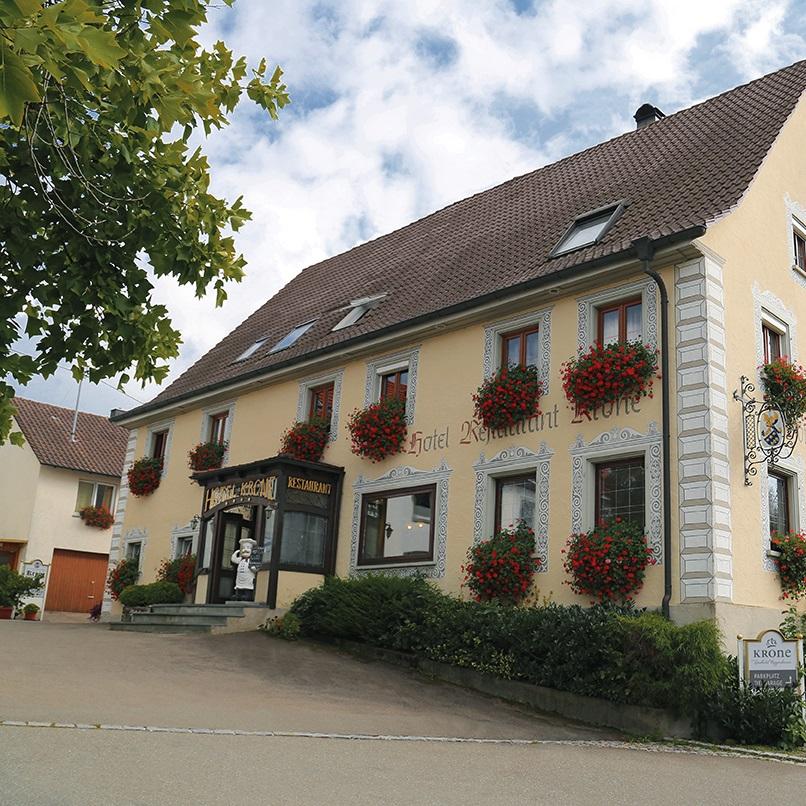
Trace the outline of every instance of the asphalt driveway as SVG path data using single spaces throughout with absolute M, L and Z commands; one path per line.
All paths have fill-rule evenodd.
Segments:
M 4 622 L 0 622 L 0 647 L 4 684 L 0 689 L 0 720 L 334 733 L 567 740 L 614 737 L 612 732 L 574 724 L 439 682 L 432 682 L 413 672 L 379 663 L 363 661 L 329 648 L 282 641 L 256 632 L 211 636 L 111 632 L 104 625 Z

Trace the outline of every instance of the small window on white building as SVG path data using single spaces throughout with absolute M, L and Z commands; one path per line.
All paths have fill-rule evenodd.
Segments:
M 76 513 L 89 506 L 104 506 L 111 512 L 113 507 L 115 486 L 86 481 L 79 481 L 78 490 L 75 508 Z

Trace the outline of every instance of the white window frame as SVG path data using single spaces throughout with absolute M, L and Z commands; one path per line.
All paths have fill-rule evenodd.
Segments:
M 431 471 L 421 470 L 408 466 L 396 467 L 373 481 L 360 476 L 354 481 L 353 514 L 350 557 L 350 575 L 355 576 L 364 573 L 381 573 L 399 576 L 421 575 L 430 578 L 444 578 L 446 570 L 446 555 L 448 518 L 449 480 L 453 470 L 444 461 Z M 434 523 L 433 559 L 427 561 L 405 562 L 392 564 L 358 565 L 358 552 L 361 522 L 363 496 L 370 493 L 389 493 L 405 488 L 425 487 L 436 484 L 435 508 L 432 516 Z
M 494 531 L 496 480 L 534 471 L 536 480 L 535 521 L 532 526 L 535 532 L 535 555 L 540 561 L 537 571 L 542 574 L 549 570 L 549 515 L 550 463 L 554 452 L 542 441 L 537 452 L 522 446 L 507 448 L 487 460 L 483 452 L 474 466 L 475 477 L 474 526 L 474 543 L 490 537 Z
M 123 559 L 128 559 L 128 545 L 135 543 L 139 543 L 140 547 L 139 564 L 138 568 L 142 572 L 144 554 L 148 540 L 148 534 L 146 530 L 142 529 L 131 529 L 124 535 L 121 555 Z
M 366 374 L 364 408 L 380 401 L 381 379 L 383 375 L 402 370 L 408 370 L 408 380 L 406 401 L 405 420 L 408 426 L 412 426 L 415 418 L 415 412 L 416 392 L 420 347 L 418 346 L 395 354 L 384 356 L 367 363 Z
M 661 436 L 655 422 L 650 422 L 647 435 L 626 427 L 616 427 L 599 435 L 587 443 L 579 436 L 572 447 L 571 532 L 578 533 L 590 531 L 595 525 L 596 486 L 595 481 L 595 465 L 608 462 L 640 457 L 644 458 L 645 486 L 645 530 L 649 546 L 657 563 L 664 563 L 663 550 L 661 471 L 662 455 Z M 681 496 L 699 494 L 693 487 L 700 482 L 681 482 Z
M 598 335 L 598 315 L 601 308 L 623 301 L 640 297 L 642 305 L 642 341 L 652 349 L 657 348 L 657 338 L 658 322 L 656 285 L 653 280 L 648 279 L 611 288 L 578 298 L 578 326 L 577 347 L 580 352 L 586 351 L 596 342 Z
M 549 394 L 551 377 L 550 369 L 551 347 L 551 317 L 553 306 L 548 306 L 511 319 L 499 321 L 486 326 L 482 369 L 484 379 L 490 378 L 498 371 L 502 358 L 502 336 L 507 333 L 537 326 L 538 330 L 538 375 L 541 385 L 541 397 Z
M 789 325 L 785 320 L 779 317 L 762 307 L 760 314 L 760 324 L 762 343 L 762 362 L 763 360 L 763 329 L 765 326 L 776 333 L 781 337 L 781 352 L 782 356 L 791 356 L 792 345 Z
M 794 243 L 794 237 L 796 233 L 802 239 L 806 240 L 806 224 L 803 222 L 806 221 L 806 211 L 804 211 L 799 218 L 791 214 L 790 243 L 790 249 L 792 269 L 802 277 L 806 277 L 806 272 L 797 265 L 795 248 Z
M 790 530 L 795 531 L 800 531 L 802 523 L 802 513 L 806 511 L 806 493 L 803 488 L 802 480 L 806 477 L 803 461 L 794 455 L 786 459 L 779 459 L 774 467 L 776 472 L 787 477 L 788 485 L 788 493 Z M 769 468 L 766 462 L 760 466 L 761 506 L 761 549 L 762 563 L 764 570 L 777 573 L 777 566 L 775 560 L 781 554 L 770 547 L 768 482 Z
M 200 433 L 200 443 L 208 443 L 211 421 L 214 416 L 226 413 L 227 415 L 224 432 L 224 440 L 228 447 L 224 455 L 222 462 L 222 466 L 226 466 L 229 455 L 229 449 L 235 409 L 235 402 L 232 401 L 205 408 L 202 413 L 202 419 Z
M 79 478 L 78 485 L 85 483 L 93 485 L 93 491 L 91 499 L 94 501 L 96 499 L 98 486 L 107 486 L 112 488 L 112 497 L 111 501 L 110 512 L 114 515 L 117 502 L 118 488 L 116 484 L 109 482 L 96 481 L 84 478 Z M 75 510 L 72 517 L 80 517 L 80 510 Z M 76 499 L 76 505 L 78 502 L 78 488 L 77 486 Z
M 333 397 L 329 439 L 330 443 L 335 442 L 339 432 L 339 420 L 342 386 L 344 370 L 340 368 L 333 372 L 326 374 L 304 379 L 299 382 L 299 386 L 296 419 L 299 423 L 307 421 L 310 405 L 312 390 L 329 383 L 333 383 Z
M 171 451 L 175 419 L 171 419 L 153 424 L 149 426 L 146 436 L 146 441 L 145 456 L 149 457 L 153 456 L 153 442 L 155 434 L 165 431 L 167 432 L 161 476 L 165 476 L 169 464 Z

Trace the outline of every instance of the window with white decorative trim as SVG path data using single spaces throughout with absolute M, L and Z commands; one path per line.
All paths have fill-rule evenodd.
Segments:
M 545 308 L 513 318 L 496 322 L 485 327 L 485 336 L 483 362 L 483 374 L 485 379 L 491 377 L 505 364 L 532 365 L 536 366 L 541 384 L 541 394 L 546 396 L 550 392 L 551 308 Z
M 792 229 L 793 267 L 806 274 L 806 226 L 798 219 L 793 217 L 792 221 L 793 225 Z
M 405 415 L 407 424 L 412 425 L 414 421 L 419 354 L 419 348 L 413 348 L 404 352 L 380 358 L 367 364 L 364 407 L 367 407 L 391 396 L 405 402 Z
M 149 428 L 146 437 L 146 445 L 145 452 L 147 456 L 162 460 L 162 473 L 165 474 L 169 462 L 172 443 L 173 429 L 173 420 L 153 424 Z
M 316 417 L 322 417 L 330 422 L 330 442 L 337 440 L 338 432 L 343 369 L 334 372 L 300 381 L 296 416 L 296 420 L 300 422 L 308 421 Z
M 784 356 L 791 355 L 790 346 L 789 328 L 785 321 L 762 307 L 760 320 L 762 338 L 763 360 L 765 364 Z

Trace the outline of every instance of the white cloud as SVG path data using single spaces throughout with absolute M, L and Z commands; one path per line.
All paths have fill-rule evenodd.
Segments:
M 230 299 L 221 310 L 164 279 L 158 282 L 156 298 L 167 303 L 187 343 L 170 376 L 175 377 L 305 266 L 397 227 L 449 203 L 631 128 L 634 108 L 647 99 L 669 112 L 758 74 L 794 60 L 793 47 L 803 50 L 804 38 L 786 29 L 788 5 L 782 0 L 606 0 L 545 2 L 521 16 L 507 0 L 447 0 L 443 1 L 336 0 L 237 0 L 234 10 L 214 8 L 204 36 L 208 42 L 222 35 L 230 48 L 256 62 L 264 56 L 283 65 L 294 103 L 272 124 L 247 108 L 239 109 L 230 127 L 203 142 L 212 164 L 214 191 L 230 198 L 243 194 L 255 217 L 236 237 L 249 263 L 246 281 L 230 288 Z M 696 49 L 708 37 L 723 48 L 704 54 Z

